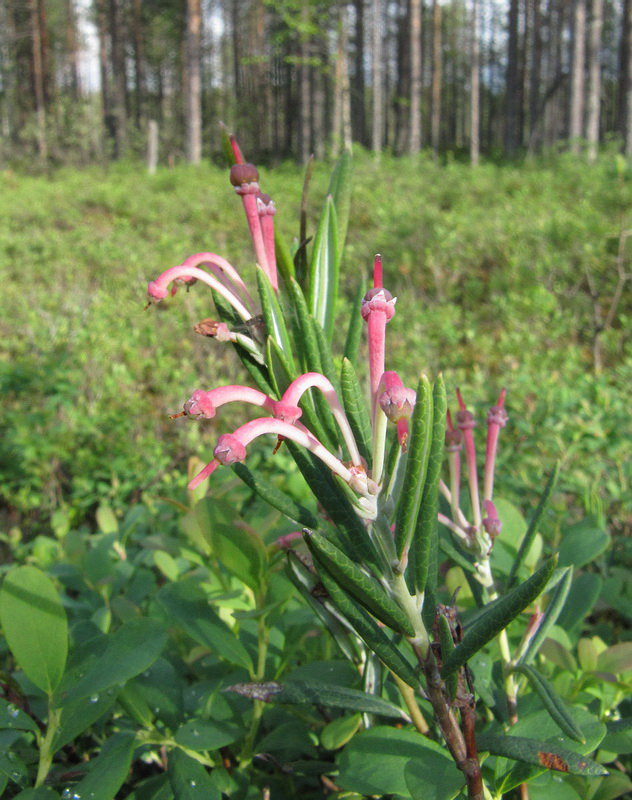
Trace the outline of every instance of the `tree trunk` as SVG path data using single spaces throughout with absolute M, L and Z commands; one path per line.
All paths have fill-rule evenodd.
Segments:
M 38 0 L 37 9 L 39 20 L 39 32 L 40 40 L 42 81 L 45 107 L 48 109 L 52 101 L 54 83 L 50 67 L 50 50 L 48 28 L 46 4 L 46 0 Z
M 410 28 L 410 71 L 411 75 L 410 86 L 410 128 L 409 151 L 413 155 L 419 152 L 421 147 L 421 97 L 422 41 L 421 37 L 422 7 L 421 0 L 410 0 L 410 14 L 409 18 Z
M 145 71 L 145 52 L 143 31 L 142 10 L 142 0 L 132 0 L 132 26 L 133 42 L 135 77 L 135 123 L 138 129 L 141 129 L 144 113 Z
M 364 61 L 365 54 L 364 47 L 364 0 L 355 0 L 355 23 L 354 46 L 354 73 L 351 99 L 353 134 L 354 139 L 366 146 L 365 86 Z
M 438 160 L 440 142 L 441 106 L 442 60 L 441 7 L 439 0 L 434 0 L 433 4 L 432 25 L 432 75 L 431 98 L 431 140 L 434 159 Z
M 37 128 L 36 132 L 38 153 L 42 160 L 47 159 L 46 122 L 44 84 L 42 57 L 42 46 L 40 24 L 41 19 L 38 6 L 38 0 L 28 0 L 32 57 L 32 72 Z
M 532 0 L 533 6 L 532 55 L 530 74 L 528 127 L 529 135 L 528 144 L 529 154 L 533 155 L 537 146 L 538 140 L 537 132 L 540 114 L 540 93 L 542 50 L 541 15 L 540 0 Z
M 372 94 L 373 98 L 372 109 L 372 150 L 377 153 L 381 152 L 383 139 L 383 100 L 382 96 L 383 78 L 382 49 L 382 0 L 372 0 L 372 44 L 371 48 L 372 64 Z
M 127 149 L 128 142 L 127 133 L 127 110 L 126 105 L 127 95 L 126 69 L 124 43 L 124 28 L 122 0 L 110 0 L 110 29 L 113 77 L 113 105 L 112 109 L 114 121 L 115 147 L 115 156 L 120 157 L 124 155 Z
M 586 11 L 585 0 L 575 0 L 574 9 L 573 38 L 573 54 L 571 74 L 571 95 L 570 114 L 569 137 L 571 141 L 571 149 L 574 154 L 579 154 L 581 144 L 580 139 L 583 129 L 584 93 L 585 38 L 585 29 Z
M 519 122 L 520 118 L 520 110 L 522 105 L 519 63 L 519 0 L 510 0 L 508 23 L 508 55 L 506 76 L 505 143 L 505 149 L 508 156 L 515 155 L 519 147 L 521 139 Z
M 199 164 L 201 160 L 202 142 L 201 107 L 201 0 L 187 0 L 186 35 L 186 52 L 185 65 L 187 76 L 184 110 L 185 114 L 185 149 L 187 161 L 192 164 Z
M 470 104 L 471 112 L 470 159 L 472 167 L 478 165 L 480 152 L 480 29 L 480 0 L 473 0 L 472 36 L 471 55 Z
M 74 0 L 66 0 L 66 54 L 68 74 L 68 80 L 72 97 L 74 101 L 78 100 L 80 95 L 79 72 L 78 64 L 79 56 L 77 41 L 77 25 L 76 12 Z
M 626 156 L 632 156 L 632 0 L 626 0 L 624 8 L 625 15 L 624 22 L 624 31 L 626 47 L 625 50 L 624 79 L 623 83 L 625 88 L 624 119 L 624 152 Z
M 596 161 L 599 139 L 600 103 L 601 87 L 600 54 L 603 17 L 603 0 L 592 0 L 592 16 L 590 28 L 589 51 L 589 78 L 586 138 L 588 142 L 588 160 L 592 162 Z
M 302 164 L 306 164 L 310 156 L 311 136 L 311 107 L 310 84 L 310 66 L 309 62 L 310 52 L 310 40 L 307 32 L 303 31 L 301 35 L 300 99 L 300 116 L 301 120 L 300 133 L 300 159 Z M 309 0 L 302 0 L 301 9 L 301 21 L 306 29 L 309 21 Z

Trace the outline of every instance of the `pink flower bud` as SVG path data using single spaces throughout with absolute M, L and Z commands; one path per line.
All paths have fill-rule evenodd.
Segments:
M 374 288 L 367 291 L 363 299 L 361 307 L 361 313 L 364 320 L 368 320 L 373 311 L 380 311 L 385 313 L 387 323 L 394 317 L 396 300 L 389 291 L 383 288 Z
M 396 423 L 402 419 L 409 419 L 412 415 L 416 400 L 416 392 L 412 389 L 408 389 L 402 385 L 389 388 L 380 394 L 378 401 L 383 412 L 390 421 Z
M 456 420 L 458 428 L 462 431 L 469 430 L 473 429 L 477 424 L 472 413 L 468 409 L 464 409 L 458 411 L 456 415 Z
M 500 428 L 504 428 L 509 418 L 507 412 L 504 407 L 497 405 L 489 409 L 487 417 L 487 425 L 496 425 Z
M 192 418 L 198 418 L 211 419 L 215 417 L 216 411 L 215 407 L 210 398 L 208 392 L 201 390 L 195 390 L 190 398 L 184 405 L 184 411 L 186 415 Z
M 258 184 L 259 174 L 255 166 L 251 164 L 243 163 L 245 164 L 236 164 L 231 167 L 230 174 L 230 181 L 239 194 L 239 189 L 243 187 L 257 185 L 256 192 L 249 189 L 244 193 L 250 194 L 259 192 Z
M 224 434 L 219 437 L 218 442 L 214 450 L 214 456 L 216 460 L 225 465 L 228 465 L 245 460 L 247 455 L 246 448 L 240 440 L 232 434 Z
M 280 400 L 275 403 L 274 408 L 274 416 L 278 419 L 293 424 L 302 416 L 302 410 L 301 408 L 286 401 Z
M 257 197 L 257 210 L 260 217 L 269 216 L 274 216 L 276 213 L 276 207 L 274 201 L 266 194 L 259 194 Z
M 151 302 L 157 302 L 165 298 L 169 295 L 168 289 L 159 285 L 156 281 L 151 281 L 148 285 L 148 294 Z
M 502 522 L 499 518 L 493 502 L 489 500 L 484 500 L 483 504 L 487 517 L 482 520 L 482 523 L 485 530 L 493 540 L 500 534 L 502 527 Z

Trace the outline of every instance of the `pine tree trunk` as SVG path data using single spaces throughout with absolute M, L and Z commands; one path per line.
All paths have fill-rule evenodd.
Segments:
M 480 153 L 480 32 L 480 0 L 473 0 L 472 36 L 471 55 L 470 104 L 471 112 L 470 159 L 472 167 L 478 165 Z
M 185 149 L 187 161 L 192 164 L 199 164 L 201 160 L 202 142 L 201 107 L 201 4 L 200 0 L 187 0 L 186 33 L 186 52 L 185 65 L 187 76 L 184 110 L 185 116 Z
M 583 129 L 584 95 L 585 38 L 585 31 L 586 11 L 585 0 L 575 0 L 574 9 L 573 40 L 573 54 L 571 74 L 571 94 L 569 136 L 571 143 L 571 149 L 574 154 L 579 154 L 581 144 L 580 139 Z
M 442 56 L 441 33 L 441 6 L 438 0 L 434 0 L 432 16 L 432 75 L 431 98 L 431 140 L 434 159 L 438 160 L 440 141 L 441 111 Z
M 127 126 L 127 93 L 126 70 L 124 43 L 124 28 L 122 0 L 110 0 L 110 27 L 112 62 L 113 78 L 113 104 L 112 109 L 114 121 L 115 145 L 115 156 L 120 157 L 124 155 L 128 147 Z
M 355 23 L 354 46 L 354 66 L 353 91 L 351 96 L 352 112 L 353 138 L 362 144 L 366 145 L 365 85 L 364 66 L 364 0 L 355 0 Z
M 300 159 L 302 164 L 306 164 L 310 156 L 311 136 L 311 105 L 310 82 L 310 67 L 309 63 L 310 51 L 310 40 L 307 33 L 303 33 L 301 40 L 300 96 L 300 115 L 301 119 L 300 134 Z M 309 0 L 302 0 L 301 9 L 301 20 L 306 28 L 309 20 Z
M 42 56 L 42 46 L 40 26 L 40 17 L 38 5 L 38 0 L 28 0 L 32 57 L 32 66 L 33 88 L 37 126 L 36 133 L 38 154 L 43 161 L 47 158 L 46 123 L 44 83 Z
M 421 35 L 422 9 L 421 0 L 410 0 L 410 14 L 409 18 L 410 34 L 410 72 L 411 76 L 410 85 L 410 128 L 409 151 L 411 155 L 419 152 L 421 147 L 421 110 L 420 105 L 421 95 L 422 42 Z
M 111 110 L 111 100 L 109 80 L 108 59 L 108 46 L 107 42 L 108 34 L 108 17 L 106 5 L 108 0 L 95 0 L 96 6 L 96 12 L 99 46 L 99 66 L 103 128 L 105 135 L 104 139 L 115 139 L 115 132 L 113 118 Z
M 592 162 L 596 161 L 599 139 L 600 105 L 601 85 L 600 62 L 600 54 L 603 19 L 603 0 L 592 0 L 592 16 L 590 28 L 589 51 L 589 83 L 588 92 L 586 138 L 588 142 L 588 160 Z
M 373 98 L 372 109 L 372 150 L 377 153 L 381 152 L 383 140 L 383 99 L 382 95 L 383 81 L 382 46 L 382 0 L 372 0 L 372 44 L 371 48 L 372 66 L 372 94 Z
M 142 0 L 132 0 L 132 24 L 133 44 L 135 75 L 135 123 L 138 128 L 141 129 L 144 117 L 145 68 L 145 53 L 142 16 Z
M 625 41 L 626 46 L 625 50 L 624 79 L 625 94 L 624 113 L 624 152 L 626 156 L 632 156 L 632 0 L 626 0 L 624 9 L 625 13 L 624 23 Z
M 515 154 L 519 147 L 521 138 L 520 131 L 520 111 L 522 104 L 519 62 L 519 0 L 510 0 L 508 23 L 508 56 L 506 77 L 505 142 L 505 148 L 507 155 L 511 156 Z
M 45 107 L 48 109 L 51 104 L 53 96 L 54 79 L 50 67 L 50 50 L 46 4 L 46 0 L 38 0 L 37 9 L 39 20 L 39 27 L 41 58 L 41 68 Z
M 77 41 L 77 25 L 76 12 L 74 0 L 66 0 L 66 56 L 68 68 L 68 72 L 69 84 L 73 100 L 78 101 L 80 94 L 79 74 L 78 61 L 79 55 Z
M 540 0 L 532 0 L 533 4 L 532 56 L 530 74 L 528 127 L 529 135 L 528 144 L 529 154 L 533 155 L 537 146 L 540 114 L 540 94 L 542 51 L 541 16 Z

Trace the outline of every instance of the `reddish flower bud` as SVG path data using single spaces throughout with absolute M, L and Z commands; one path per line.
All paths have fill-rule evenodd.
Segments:
M 403 386 L 393 386 L 380 394 L 378 401 L 383 412 L 390 421 L 396 423 L 402 419 L 409 419 L 412 415 L 416 400 L 416 392 Z
M 275 403 L 274 410 L 274 414 L 277 419 L 293 424 L 302 416 L 302 409 L 299 407 L 288 402 L 281 400 Z
M 255 166 L 251 164 L 236 164 L 231 167 L 230 174 L 230 180 L 235 189 L 236 193 L 240 195 L 257 195 L 259 192 L 259 186 L 258 182 L 259 174 Z
M 210 398 L 208 392 L 201 390 L 196 390 L 184 405 L 184 411 L 186 415 L 192 418 L 198 418 L 211 419 L 215 417 L 216 411 L 215 407 Z
M 381 311 L 385 313 L 387 322 L 394 316 L 396 300 L 388 290 L 381 288 L 373 288 L 368 291 L 362 301 L 361 312 L 363 319 L 367 320 L 373 311 Z
M 500 428 L 504 428 L 508 420 L 508 414 L 504 407 L 496 405 L 490 408 L 487 417 L 487 425 L 496 425 Z
M 274 216 L 276 213 L 276 207 L 274 201 L 266 194 L 259 194 L 257 197 L 257 210 L 260 217 L 267 216 Z
M 466 409 L 462 409 L 457 412 L 456 417 L 457 426 L 461 431 L 470 430 L 476 427 L 476 423 L 473 413 Z
M 238 462 L 245 461 L 247 453 L 246 448 L 238 438 L 231 434 L 224 434 L 219 437 L 217 445 L 214 451 L 214 456 L 221 464 L 228 465 Z

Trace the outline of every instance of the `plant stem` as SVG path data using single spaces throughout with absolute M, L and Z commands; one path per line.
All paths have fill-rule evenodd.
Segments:
M 249 730 L 245 740 L 240 759 L 240 766 L 245 767 L 251 762 L 255 740 L 264 709 L 264 702 L 260 700 L 253 700 L 253 711 Z M 266 621 L 266 615 L 262 615 L 258 621 L 258 651 L 256 671 L 251 676 L 252 681 L 260 681 L 264 680 L 269 637 L 269 631 Z M 265 605 L 266 589 L 265 588 L 256 596 L 256 607 L 259 611 Z
M 422 735 L 429 735 L 429 727 L 418 706 L 415 696 L 414 690 L 397 675 L 395 673 L 391 673 L 409 711 L 412 721 L 416 728 Z
M 53 756 L 53 751 L 52 749 L 53 741 L 58 729 L 61 715 L 61 710 L 55 708 L 53 700 L 49 695 L 47 724 L 45 736 L 40 740 L 39 747 L 39 759 L 38 768 L 35 785 L 36 789 L 43 785 L 52 764 Z

